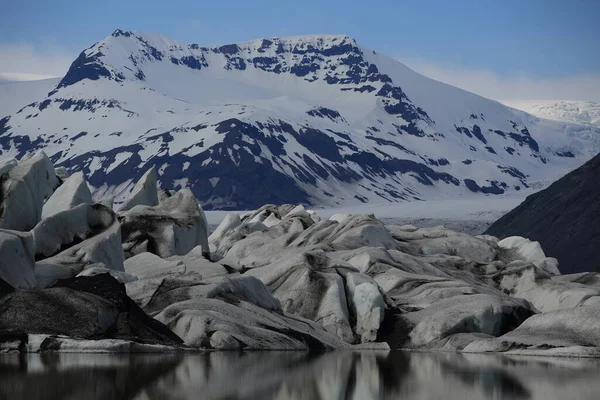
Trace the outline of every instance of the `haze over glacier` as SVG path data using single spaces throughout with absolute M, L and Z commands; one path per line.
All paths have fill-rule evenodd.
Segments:
M 538 117 L 560 121 L 573 122 L 584 125 L 596 127 L 600 127 L 600 103 L 591 101 L 547 100 L 509 100 L 502 103 L 527 112 Z
M 0 114 L 10 113 L 0 120 L 0 147 L 3 157 L 22 157 L 26 152 L 43 148 L 55 164 L 66 167 L 71 172 L 84 171 L 98 198 L 114 194 L 120 200 L 151 165 L 156 167 L 160 187 L 176 189 L 190 187 L 205 209 L 251 209 L 267 203 L 298 203 L 331 207 L 412 200 L 524 194 L 544 186 L 586 161 L 600 151 L 599 127 L 588 124 L 543 119 L 420 75 L 398 61 L 364 47 L 346 35 L 320 35 L 263 39 L 215 47 L 183 44 L 158 34 L 116 30 L 113 34 L 83 51 L 60 81 L 41 81 L 51 89 L 23 92 L 23 104 L 16 112 L 1 104 Z

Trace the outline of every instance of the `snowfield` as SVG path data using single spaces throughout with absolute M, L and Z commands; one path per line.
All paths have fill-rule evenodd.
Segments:
M 25 105 L 38 101 L 52 91 L 60 81 L 60 78 L 47 79 L 34 81 L 0 81 L 0 118 L 10 115 L 16 112 Z

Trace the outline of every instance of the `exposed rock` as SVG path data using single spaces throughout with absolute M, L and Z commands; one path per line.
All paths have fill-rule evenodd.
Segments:
M 6 295 L 14 292 L 15 290 L 11 285 L 6 282 L 1 278 L 0 279 L 0 298 L 1 298 Z
M 18 291 L 4 296 L 0 305 L 0 330 L 52 335 L 60 335 L 83 339 L 99 339 L 108 338 L 137 341 L 144 343 L 177 345 L 182 341 L 164 326 L 146 315 L 126 294 L 124 287 L 108 274 L 103 274 L 91 277 L 82 277 L 61 281 L 52 288 L 34 291 Z
M 93 204 L 92 196 L 84 176 L 82 172 L 78 172 L 67 178 L 61 186 L 59 186 L 46 202 L 43 207 L 41 219 L 43 219 L 63 211 L 68 210 L 82 204 Z
M 4 298 L 1 306 L 0 329 L 10 331 L 17 331 L 40 334 L 55 334 L 88 339 L 100 338 L 106 335 L 110 327 L 115 324 L 118 312 L 108 300 L 86 293 L 64 289 L 46 289 L 42 291 L 18 291 Z
M 52 288 L 64 288 L 94 295 L 105 299 L 117 309 L 118 313 L 116 320 L 110 331 L 113 338 L 159 344 L 178 344 L 182 343 L 181 339 L 160 323 L 146 315 L 126 294 L 125 286 L 108 274 L 95 275 L 97 276 L 81 277 L 61 281 Z
M 600 215 L 600 191 L 597 184 L 600 180 L 600 154 L 582 166 L 563 177 L 547 188 L 528 197 L 523 203 L 490 226 L 486 233 L 503 238 L 517 235 L 538 242 L 546 255 L 558 259 L 562 273 L 567 274 L 578 272 L 600 272 Z
M 158 187 L 157 183 L 155 167 L 153 166 L 141 177 L 132 190 L 129 196 L 122 205 L 119 212 L 124 212 L 138 205 L 151 206 L 157 206 L 159 203 L 157 191 Z

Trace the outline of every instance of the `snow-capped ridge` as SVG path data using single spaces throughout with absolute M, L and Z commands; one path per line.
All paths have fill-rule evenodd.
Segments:
M 361 53 L 354 40 L 346 35 L 319 35 L 265 38 L 239 43 L 208 47 L 201 47 L 196 44 L 187 45 L 173 40 L 163 35 L 136 31 L 123 31 L 118 29 L 113 34 L 81 53 L 59 85 L 59 88 L 71 85 L 85 79 L 96 80 L 103 77 L 120 82 L 126 79 L 145 80 L 143 64 L 151 62 L 169 61 L 176 65 L 181 65 L 196 70 L 201 70 L 210 66 L 209 61 L 218 64 L 225 57 L 225 69 L 245 70 L 248 62 L 256 68 L 276 73 L 290 72 L 299 76 L 306 76 L 309 71 L 301 67 L 284 55 L 290 54 L 305 55 L 311 53 L 323 53 L 323 56 L 341 55 L 351 52 L 360 57 Z M 291 61 L 291 65 L 287 69 L 285 64 Z M 277 64 L 276 68 L 269 68 L 272 64 Z M 218 54 L 224 57 L 210 57 Z M 300 61 L 306 61 L 304 57 L 300 57 Z

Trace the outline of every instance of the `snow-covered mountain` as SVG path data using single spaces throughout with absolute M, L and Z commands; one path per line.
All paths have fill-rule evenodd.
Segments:
M 600 152 L 599 129 L 577 134 L 583 125 L 544 120 L 418 74 L 393 59 L 359 45 L 344 34 L 262 39 L 215 47 L 183 44 L 160 35 L 119 30 L 82 52 L 53 91 L 0 121 L 0 146 L 2 157 L 19 156 L 33 148 L 44 148 L 53 161 L 73 171 L 83 170 L 99 196 L 124 193 L 150 166 L 156 166 L 162 188 L 190 187 L 206 208 L 254 208 L 265 203 L 304 203 L 327 206 L 390 202 L 416 199 L 453 198 L 470 195 L 522 193 L 537 182 L 550 182 Z

